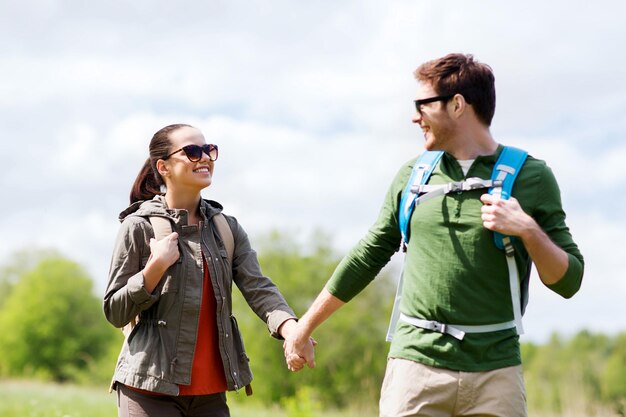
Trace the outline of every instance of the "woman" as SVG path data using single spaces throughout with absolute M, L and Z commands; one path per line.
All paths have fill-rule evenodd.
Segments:
M 149 148 L 150 155 L 135 181 L 130 195 L 131 205 L 119 215 L 122 223 L 113 254 L 104 304 L 105 316 L 114 326 L 122 328 L 138 316 L 138 322 L 124 342 L 113 378 L 112 387 L 117 391 L 119 417 L 156 416 L 230 416 L 224 391 L 245 388 L 249 394 L 252 376 L 236 322 L 231 312 L 232 282 L 236 284 L 255 313 L 267 323 L 270 332 L 275 338 L 285 337 L 292 331 L 296 323 L 294 314 L 272 281 L 262 275 L 257 258 L 243 229 L 233 217 L 225 216 L 234 240 L 234 252 L 230 260 L 221 235 L 215 225 L 216 216 L 221 216 L 222 205 L 201 198 L 201 191 L 211 184 L 219 147 L 206 143 L 200 130 L 188 125 L 178 124 L 164 127 L 153 136 Z M 156 240 L 150 217 L 166 218 L 170 223 L 173 231 L 162 240 Z

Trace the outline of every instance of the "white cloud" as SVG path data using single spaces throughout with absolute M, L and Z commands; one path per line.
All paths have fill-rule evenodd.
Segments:
M 533 138 L 532 140 L 514 139 L 514 142 L 528 150 L 535 157 L 546 160 L 553 171 L 559 183 L 563 197 L 567 204 L 569 199 L 585 206 L 579 208 L 584 213 L 590 210 L 597 210 L 606 214 L 611 214 L 618 218 L 624 218 L 619 211 L 616 212 L 601 202 L 611 200 L 611 207 L 626 202 L 626 197 L 617 191 L 621 179 L 626 178 L 626 141 L 614 141 L 607 143 L 599 140 L 600 144 L 593 149 L 588 149 L 579 145 L 580 141 L 567 135 L 555 133 L 551 136 Z M 593 136 L 597 131 L 584 133 L 583 140 L 590 142 L 597 139 Z

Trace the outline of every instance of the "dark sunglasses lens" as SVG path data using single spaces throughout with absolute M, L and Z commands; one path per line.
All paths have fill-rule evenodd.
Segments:
M 199 161 L 201 159 L 202 155 L 202 149 L 200 146 L 196 145 L 188 145 L 184 147 L 183 146 L 183 150 L 190 161 L 195 162 Z

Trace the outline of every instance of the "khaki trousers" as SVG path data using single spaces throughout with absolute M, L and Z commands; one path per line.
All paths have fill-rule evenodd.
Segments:
M 380 417 L 415 417 L 422 416 L 435 417 L 478 416 L 501 417 L 527 417 L 526 397 L 521 365 L 484 372 L 462 372 L 432 367 L 406 359 L 391 358 L 388 362 L 386 372 L 381 391 L 380 408 Z

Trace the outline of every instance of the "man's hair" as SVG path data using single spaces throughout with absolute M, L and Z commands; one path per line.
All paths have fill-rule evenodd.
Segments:
M 418 67 L 414 72 L 415 78 L 420 82 L 430 84 L 438 95 L 462 94 L 467 103 L 472 105 L 477 116 L 486 126 L 490 126 L 495 110 L 496 99 L 495 90 L 495 79 L 491 68 L 487 65 L 474 60 L 473 56 L 468 54 L 453 53 L 440 58 L 426 62 Z

